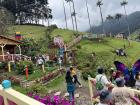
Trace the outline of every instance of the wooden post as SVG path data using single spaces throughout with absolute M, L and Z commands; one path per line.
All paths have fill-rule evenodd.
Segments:
M 65 44 L 64 46 L 64 50 L 65 48 L 64 55 L 64 64 L 68 63 L 67 62 L 67 48 Z
M 42 70 L 44 74 L 45 72 L 45 68 L 43 63 L 42 65 Z
M 20 61 L 21 59 L 21 49 L 20 45 L 17 45 L 19 49 L 20 57 Z
M 92 77 L 88 76 L 88 83 L 89 87 L 90 97 L 92 105 L 93 105 L 93 91 L 92 87 L 91 80 L 90 78 Z
M 8 71 L 11 72 L 11 63 L 10 65 L 11 62 L 9 60 L 8 65 Z
M 2 51 L 3 61 L 5 61 L 5 57 L 3 56 L 5 56 L 4 51 L 5 44 L 1 44 L 0 46 L 2 49 Z

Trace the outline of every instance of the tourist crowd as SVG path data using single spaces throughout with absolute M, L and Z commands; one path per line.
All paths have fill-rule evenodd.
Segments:
M 130 87 L 127 86 L 129 86 L 127 82 L 126 81 L 125 77 L 122 75 L 124 74 L 119 71 L 113 71 L 113 68 L 111 71 L 111 77 L 108 79 L 104 72 L 104 69 L 102 68 L 98 68 L 98 74 L 95 79 L 96 83 L 95 81 L 94 84 L 96 88 L 95 96 L 92 98 L 97 98 L 98 94 L 99 96 L 99 98 L 100 102 L 96 105 L 134 105 L 134 103 L 140 104 L 139 102 L 140 102 L 135 96 L 135 94 L 133 90 L 131 89 L 135 87 L 137 88 L 135 89 L 139 89 L 140 87 L 140 77 L 139 73 L 136 74 L 135 79 L 135 85 Z M 131 78 L 130 79 L 131 81 Z

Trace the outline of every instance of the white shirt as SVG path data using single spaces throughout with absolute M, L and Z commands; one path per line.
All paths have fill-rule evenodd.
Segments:
M 43 60 L 41 58 L 37 60 L 38 65 L 39 64 L 43 64 Z
M 96 79 L 96 83 L 98 81 L 102 82 L 101 83 L 104 87 L 104 89 L 109 89 L 106 87 L 107 86 L 105 85 L 110 83 L 105 75 L 101 74 L 98 74 L 95 79 Z M 100 81 L 100 79 L 101 79 L 101 80 Z

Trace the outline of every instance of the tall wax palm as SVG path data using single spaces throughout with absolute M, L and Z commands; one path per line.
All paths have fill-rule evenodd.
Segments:
M 129 36 L 130 34 L 130 27 L 128 21 L 127 15 L 126 6 L 128 3 L 126 0 L 124 0 L 119 4 L 122 4 L 120 5 L 124 7 L 124 11 L 126 16 L 126 21 L 128 30 Z
M 72 9 L 71 4 L 71 0 L 64 0 L 69 3 L 70 10 L 70 14 L 72 23 L 73 30 L 75 30 L 74 26 L 74 22 L 72 14 Z
M 103 32 L 105 35 L 104 23 L 102 11 L 101 6 L 103 5 L 102 0 L 98 0 L 97 5 L 98 6 L 100 10 L 101 20 L 102 20 Z
M 87 11 L 89 23 L 90 29 L 90 33 L 91 31 L 91 23 L 89 11 L 87 0 L 85 0 L 86 4 Z
M 108 20 L 110 24 L 110 36 L 111 34 L 111 27 L 112 25 L 111 20 L 115 19 L 112 17 L 114 16 L 108 15 L 106 18 L 106 20 Z
M 118 13 L 115 15 L 115 19 L 117 19 L 120 25 L 120 19 L 122 18 L 122 14 Z
M 76 13 L 74 0 L 66 0 L 67 2 L 71 2 L 73 6 L 73 11 L 72 16 L 74 16 L 75 26 L 77 32 L 78 30 L 77 24 L 77 20 Z
M 77 19 L 76 14 L 75 5 L 74 0 L 71 0 L 73 5 L 74 17 L 75 23 L 76 31 L 78 31 L 77 23 Z
M 65 17 L 66 29 L 68 28 L 67 23 L 67 19 L 65 6 L 64 1 L 62 0 L 63 4 L 64 13 Z

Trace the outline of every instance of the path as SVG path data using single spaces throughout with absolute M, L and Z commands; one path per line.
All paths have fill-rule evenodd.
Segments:
M 92 105 L 90 99 L 90 97 L 88 85 L 87 81 L 84 81 L 81 77 L 81 73 L 79 70 L 78 73 L 77 72 L 79 80 L 81 83 L 83 87 L 81 88 L 77 87 L 76 90 L 76 94 L 77 92 L 80 96 L 80 97 L 76 99 L 75 105 Z

